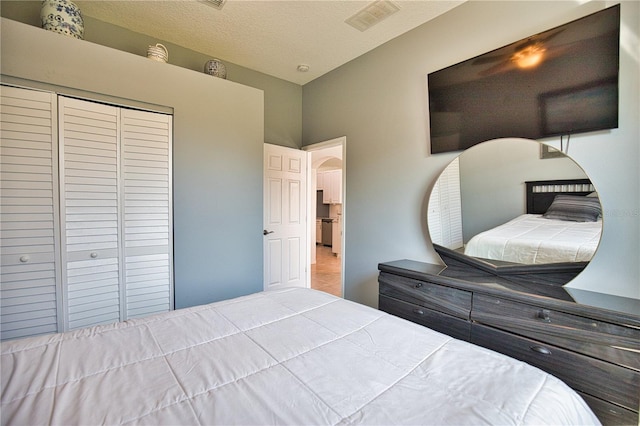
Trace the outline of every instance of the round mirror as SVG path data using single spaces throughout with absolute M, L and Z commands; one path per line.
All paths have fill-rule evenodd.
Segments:
M 444 249 L 462 255 L 475 258 L 499 268 L 517 265 L 570 265 L 583 269 L 596 252 L 602 229 L 601 207 L 594 187 L 582 169 L 570 158 L 559 151 L 533 140 L 521 139 L 498 139 L 479 144 L 463 152 L 442 172 L 430 195 L 428 211 L 428 226 L 432 241 L 438 251 Z

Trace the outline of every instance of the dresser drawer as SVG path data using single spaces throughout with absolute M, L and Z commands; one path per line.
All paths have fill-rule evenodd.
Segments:
M 638 413 L 621 407 L 602 400 L 580 392 L 578 392 L 603 424 L 604 425 L 638 425 L 640 420 Z
M 632 411 L 637 412 L 640 401 L 638 390 L 640 386 L 640 372 L 635 371 L 563 349 L 534 340 L 514 335 L 472 322 L 471 342 L 505 354 L 538 367 L 561 379 L 573 389 L 620 406 Z
M 634 328 L 621 326 L 547 309 L 541 307 L 474 293 L 472 320 L 521 335 L 568 349 L 640 371 L 640 330 Z
M 401 300 L 414 304 L 422 306 L 463 319 L 468 320 L 471 311 L 472 293 L 466 291 L 438 285 L 396 275 L 381 272 L 379 276 L 379 294 Z
M 381 295 L 379 297 L 379 309 L 385 312 L 424 326 L 462 340 L 469 341 L 470 337 L 471 323 L 468 321 L 432 310 L 424 307 Z

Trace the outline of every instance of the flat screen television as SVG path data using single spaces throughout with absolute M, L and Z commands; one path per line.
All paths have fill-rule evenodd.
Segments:
M 618 90 L 620 23 L 620 5 L 616 5 L 563 25 L 535 35 L 438 71 L 428 74 L 428 82 L 431 153 L 437 153 L 462 150 L 486 140 L 505 137 L 517 137 L 535 139 L 609 129 L 618 128 Z

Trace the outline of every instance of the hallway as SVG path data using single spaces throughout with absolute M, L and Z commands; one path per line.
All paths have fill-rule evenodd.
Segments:
M 311 288 L 329 293 L 342 298 L 341 273 L 341 259 L 335 256 L 331 251 L 331 247 L 316 245 L 316 263 L 311 265 Z

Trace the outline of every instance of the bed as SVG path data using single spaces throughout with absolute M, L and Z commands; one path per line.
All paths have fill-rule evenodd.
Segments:
M 305 424 L 599 424 L 597 419 L 579 396 L 560 380 L 520 361 L 450 337 L 371 308 L 311 289 L 280 289 L 119 323 L 5 342 L 1 348 L 2 424 L 182 424 Z
M 600 240 L 602 227 L 600 204 L 591 182 L 587 179 L 572 179 L 568 180 L 538 181 L 526 182 L 527 212 L 503 224 L 473 236 L 465 246 L 464 254 L 475 257 L 524 264 L 542 264 L 568 262 L 589 262 L 594 255 Z

